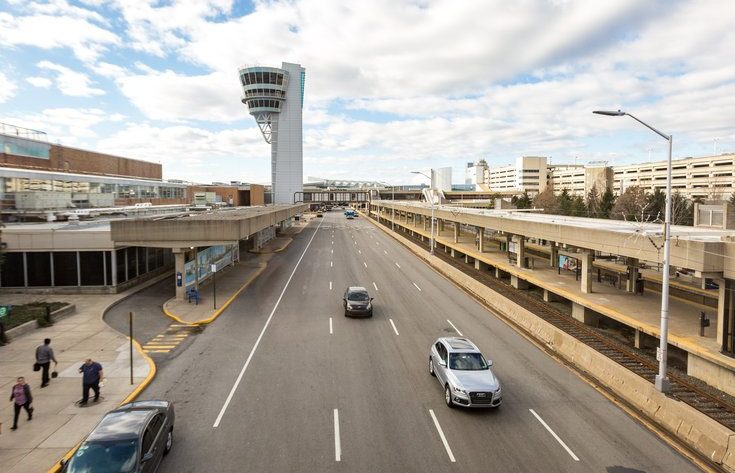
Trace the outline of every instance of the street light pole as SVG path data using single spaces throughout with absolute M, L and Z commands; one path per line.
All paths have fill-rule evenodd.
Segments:
M 594 114 L 609 116 L 622 116 L 627 115 L 668 141 L 668 154 L 664 234 L 664 247 L 661 301 L 660 332 L 660 344 L 657 354 L 659 365 L 659 371 L 655 379 L 655 388 L 664 394 L 670 391 L 670 384 L 667 373 L 668 332 L 669 290 L 670 276 L 669 272 L 670 262 L 670 232 L 672 209 L 672 158 L 673 136 L 665 134 L 629 113 L 618 110 L 619 111 L 593 111 Z
M 431 192 L 431 231 L 430 250 L 430 254 L 434 256 L 435 240 L 435 213 L 434 192 L 434 188 L 430 186 Z M 419 174 L 429 179 L 430 183 L 432 183 L 432 178 L 426 174 L 422 172 L 418 171 L 410 171 L 415 174 Z M 432 171 L 433 174 L 433 168 Z

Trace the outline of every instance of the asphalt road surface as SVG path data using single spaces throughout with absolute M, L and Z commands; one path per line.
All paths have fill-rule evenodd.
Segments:
M 275 256 L 264 273 L 235 301 L 225 313 L 164 366 L 141 398 L 167 398 L 176 402 L 177 420 L 173 450 L 161 465 L 161 472 L 446 472 L 690 472 L 698 469 L 564 366 L 549 357 L 362 217 L 349 221 L 337 210 L 313 220 L 285 251 Z M 473 340 L 493 363 L 503 386 L 503 406 L 493 410 L 450 409 L 444 404 L 443 389 L 427 371 L 429 347 L 437 337 L 459 333 Z M 347 285 L 364 285 L 376 299 L 372 319 L 345 319 L 340 299 Z

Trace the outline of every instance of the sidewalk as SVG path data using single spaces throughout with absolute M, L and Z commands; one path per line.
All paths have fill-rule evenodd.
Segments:
M 116 407 L 132 393 L 156 368 L 136 348 L 133 353 L 134 384 L 130 385 L 129 370 L 129 343 L 126 337 L 113 330 L 103 322 L 102 315 L 110 305 L 159 280 L 157 278 L 122 293 L 112 295 L 0 294 L 3 303 L 20 304 L 38 300 L 61 301 L 75 304 L 77 312 L 47 328 L 40 328 L 14 338 L 9 344 L 0 348 L 0 420 L 2 427 L 0 438 L 0 464 L 4 473 L 31 473 L 48 471 L 91 430 L 105 412 Z M 102 363 L 106 379 L 99 402 L 83 409 L 75 405 L 82 395 L 81 375 L 76 371 L 87 357 Z M 21 414 L 17 430 L 12 432 L 13 405 L 8 400 L 12 386 L 18 376 L 24 376 L 31 389 L 34 409 L 33 421 L 27 422 L 24 410 Z M 41 389 L 41 373 L 32 371 L 36 347 L 43 343 L 43 338 L 50 338 L 58 364 L 58 378 L 52 380 L 48 387 Z
M 265 269 L 269 260 L 278 252 L 282 251 L 292 242 L 292 237 L 304 229 L 308 221 L 301 221 L 290 227 L 268 242 L 260 250 L 241 254 L 241 261 L 217 273 L 216 278 L 216 289 L 217 309 L 214 308 L 214 286 L 210 278 L 199 286 L 200 299 L 198 303 L 173 298 L 164 303 L 163 308 L 164 313 L 180 324 L 202 325 L 210 323 L 216 319 L 242 291 L 246 289 Z

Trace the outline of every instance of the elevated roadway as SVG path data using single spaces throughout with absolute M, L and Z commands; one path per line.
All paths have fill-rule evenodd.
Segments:
M 265 272 L 211 325 L 161 371 L 141 398 L 165 397 L 177 403 L 177 427 L 173 451 L 160 466 L 163 473 L 192 471 L 357 472 L 534 471 L 557 472 L 694 472 L 697 468 L 596 390 L 503 323 L 458 288 L 429 269 L 404 248 L 363 219 L 346 220 L 340 212 L 326 212 L 324 219 L 315 219 L 284 252 L 274 256 Z M 427 372 L 428 349 L 436 337 L 461 334 L 472 339 L 495 362 L 494 368 L 503 383 L 504 404 L 497 410 L 451 410 L 444 405 L 442 388 Z M 346 285 L 363 285 L 375 296 L 375 316 L 370 319 L 345 319 L 340 301 Z

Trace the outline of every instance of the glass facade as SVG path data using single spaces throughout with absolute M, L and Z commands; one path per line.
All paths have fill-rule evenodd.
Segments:
M 70 180 L 48 179 L 29 177 L 0 177 L 0 194 L 12 194 L 17 192 L 34 191 L 48 191 L 61 192 L 113 194 L 114 198 L 131 198 L 150 199 L 155 198 L 182 199 L 186 198 L 186 185 L 138 184 L 87 182 L 80 180 L 81 176 L 70 177 Z
M 6 252 L 4 262 L 0 268 L 0 287 L 31 287 L 114 286 L 112 275 L 116 273 L 118 285 L 142 275 L 173 264 L 173 257 L 170 249 L 134 247 L 115 250 L 117 267 L 113 267 L 112 251 Z

